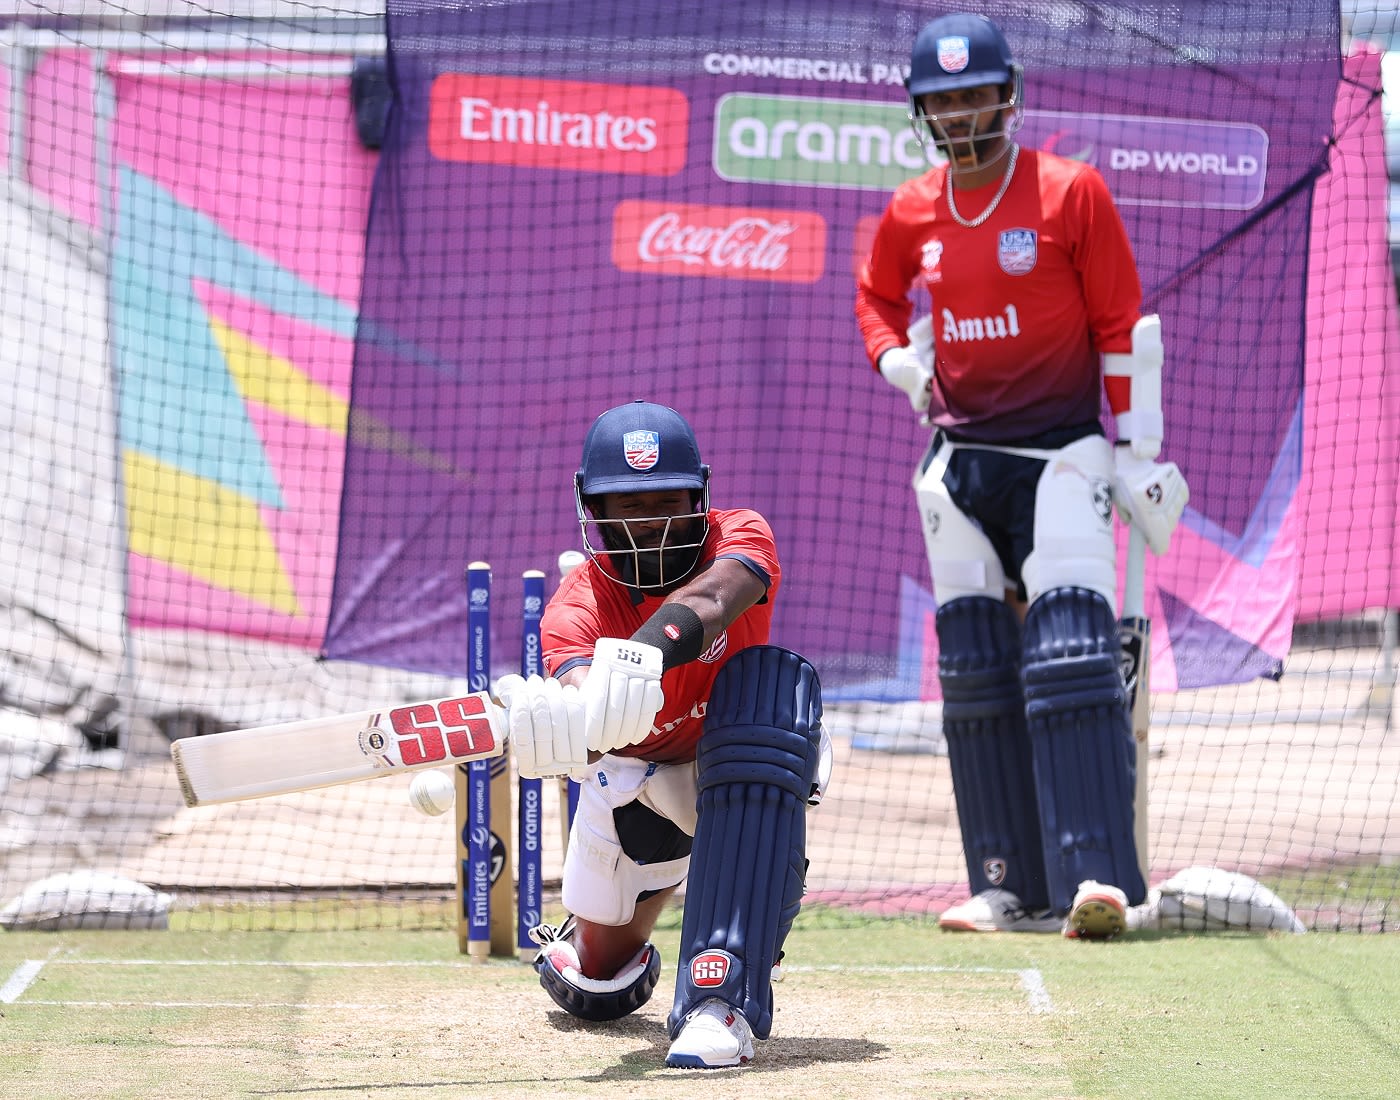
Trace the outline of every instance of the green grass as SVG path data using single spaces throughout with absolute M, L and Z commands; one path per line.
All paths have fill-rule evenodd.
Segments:
M 1320 914 L 1315 922 L 1318 927 L 1340 926 L 1344 930 L 1355 930 L 1358 924 L 1371 930 L 1383 924 L 1386 931 L 1395 931 L 1400 924 L 1400 865 L 1367 863 L 1337 863 L 1313 869 L 1279 873 L 1260 879 L 1264 884 L 1300 911 Z M 1323 914 L 1336 914 L 1335 922 Z
M 636 1096 L 875 1097 L 918 1095 L 995 1097 L 1156 1098 L 1393 1097 L 1400 1077 L 1400 975 L 1394 938 L 1384 935 L 1141 934 L 1110 943 L 1079 943 L 1052 936 L 958 936 L 917 921 L 804 919 L 788 942 L 789 976 L 777 989 L 778 1023 L 750 1069 L 703 1077 L 661 1068 L 680 917 L 672 911 L 656 937 L 666 963 L 657 996 L 638 1016 L 605 1028 L 585 1027 L 555 1011 L 527 966 L 505 960 L 476 965 L 460 959 L 451 931 L 222 931 L 11 933 L 0 936 L 0 985 L 27 960 L 44 961 L 36 980 L 0 1009 L 0 1097 L 263 1097 Z M 1041 986 L 1043 1003 L 1031 999 L 1027 982 Z

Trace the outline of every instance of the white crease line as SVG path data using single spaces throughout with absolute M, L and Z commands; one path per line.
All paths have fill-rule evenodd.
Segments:
M 70 956 L 51 960 L 52 965 L 251 967 L 348 969 L 415 968 L 481 970 L 481 962 L 416 961 L 366 961 L 204 960 L 108 959 Z M 919 965 L 885 966 L 858 966 L 833 964 L 825 966 L 783 966 L 784 974 L 818 973 L 930 973 L 1015 974 L 1025 992 L 1032 1012 L 1038 1014 L 1053 1014 L 1055 1008 L 1040 971 L 1034 968 L 1018 969 L 996 967 Z M 240 1002 L 107 1002 L 30 1000 L 24 1003 L 34 1005 L 88 1007 L 208 1007 L 233 1008 L 258 1006 Z M 11 1003 L 29 986 L 46 963 L 31 961 L 22 965 L 0 990 L 0 1002 Z M 265 1007 L 371 1009 L 386 1006 L 345 1004 L 270 1004 L 262 1002 Z M 17 981 L 24 974 L 22 985 Z
M 833 964 L 822 966 L 789 966 L 784 963 L 782 970 L 786 973 L 838 973 L 842 972 L 861 973 L 973 973 L 1022 974 L 1022 970 L 1014 968 L 975 966 L 909 965 L 890 966 L 882 965 L 859 965 Z
M 827 966 L 786 966 L 782 968 L 784 973 L 814 973 L 818 972 L 837 973 L 963 973 L 986 974 L 1015 974 L 1028 999 L 1030 1010 L 1037 1014 L 1054 1014 L 1054 1005 L 1040 971 L 1034 968 L 1012 969 L 995 967 L 918 965 L 902 966 L 851 966 L 834 964 Z
M 212 960 L 114 959 L 73 956 L 53 960 L 53 965 L 147 966 L 252 967 L 269 967 L 293 969 L 314 968 L 343 969 L 372 968 L 438 968 L 472 970 L 482 970 L 482 962 L 453 962 L 438 960 L 410 961 L 375 961 L 367 962 L 345 961 L 237 960 Z
M 1053 1014 L 1055 1010 L 1053 1002 L 1045 985 L 1041 972 L 1037 969 L 1022 969 L 1019 973 L 1022 987 L 1027 993 L 1031 1011 L 1040 1014 Z
M 14 1003 L 37 978 L 44 967 L 46 960 L 26 960 L 19 965 L 0 988 L 0 1003 Z
M 265 1009 L 376 1011 L 387 1011 L 402 1007 L 390 1004 L 286 1002 L 154 1001 L 94 1001 L 72 1000 L 43 1000 L 31 999 L 23 1002 L 24 1007 L 77 1007 L 107 1009 L 180 1008 L 203 1009 Z
M 355 969 L 366 968 L 439 968 L 481 971 L 484 965 L 478 961 L 458 962 L 439 960 L 403 961 L 347 961 L 199 959 L 134 959 L 89 957 L 74 954 L 51 960 L 50 965 L 244 967 Z M 863 965 L 833 964 L 820 966 L 784 964 L 784 973 L 963 973 L 1020 974 L 1026 972 L 1019 968 L 976 966 L 906 965 Z M 493 959 L 489 964 L 507 968 L 520 965 L 508 959 Z

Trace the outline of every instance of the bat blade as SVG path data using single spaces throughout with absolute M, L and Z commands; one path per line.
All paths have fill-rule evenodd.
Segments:
M 186 805 L 194 807 L 293 793 L 467 761 L 495 758 L 506 750 L 506 726 L 503 709 L 485 691 L 469 694 L 175 740 L 170 749 Z

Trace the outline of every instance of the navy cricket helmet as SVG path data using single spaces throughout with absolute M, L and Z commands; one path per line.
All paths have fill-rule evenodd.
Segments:
M 698 444 L 690 425 L 675 409 L 639 400 L 610 409 L 599 416 L 586 434 L 581 465 L 575 476 L 576 513 L 582 528 L 584 549 L 610 579 L 642 591 L 668 590 L 683 581 L 697 566 L 708 531 L 709 467 L 701 462 Z M 613 494 L 636 494 L 689 491 L 691 512 L 650 516 L 606 514 L 606 502 L 598 499 Z
M 688 423 L 677 411 L 659 404 L 639 400 L 607 410 L 596 419 L 585 439 L 581 466 L 575 478 L 581 496 L 587 497 L 611 493 L 634 493 L 686 489 L 703 492 L 709 480 L 709 468 L 701 463 L 696 436 Z
M 954 13 L 931 20 L 918 32 L 912 52 L 910 75 L 906 85 L 910 95 L 915 97 L 934 92 L 943 92 L 984 85 L 1013 83 L 1019 70 L 1013 59 L 1009 45 L 1001 31 L 992 21 L 981 15 L 966 13 Z
M 955 12 L 929 21 L 916 36 L 906 88 L 909 94 L 909 120 L 921 147 L 930 152 L 929 143 L 962 170 L 974 169 L 995 161 L 1011 149 L 1010 139 L 1020 128 L 1024 119 L 1022 67 L 1014 62 L 1009 45 L 997 25 L 982 15 Z M 1003 102 L 977 109 L 954 108 L 930 115 L 919 100 L 932 93 L 945 94 L 988 85 L 1007 88 Z

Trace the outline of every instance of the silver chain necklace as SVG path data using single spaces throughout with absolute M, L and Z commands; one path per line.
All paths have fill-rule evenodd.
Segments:
M 967 228 L 976 228 L 985 222 L 995 210 L 1008 189 L 1014 174 L 1020 147 L 1013 144 L 1008 159 L 1008 163 L 999 188 L 990 202 L 980 215 L 972 219 L 964 218 L 957 208 L 954 197 L 953 174 L 950 169 L 946 178 L 945 189 L 950 212 L 957 223 Z

